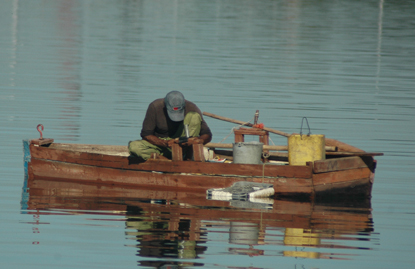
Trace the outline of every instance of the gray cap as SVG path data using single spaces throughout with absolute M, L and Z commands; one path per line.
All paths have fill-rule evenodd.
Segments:
M 185 101 L 183 94 L 181 92 L 177 91 L 171 91 L 166 95 L 165 99 L 165 103 L 168 115 L 171 120 L 176 122 L 185 120 L 184 119 Z

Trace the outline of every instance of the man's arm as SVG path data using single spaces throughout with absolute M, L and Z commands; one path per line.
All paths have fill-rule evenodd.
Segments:
M 213 137 L 209 134 L 204 134 L 198 137 L 198 138 L 204 141 L 201 143 L 204 145 L 210 142 L 212 138 Z
M 150 135 L 143 137 L 143 139 L 154 145 L 164 147 L 169 147 L 168 140 L 165 140 L 161 139 L 154 135 Z

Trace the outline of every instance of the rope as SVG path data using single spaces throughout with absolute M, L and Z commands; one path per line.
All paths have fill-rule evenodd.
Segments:
M 275 144 L 269 135 L 269 140 L 271 141 L 274 146 L 275 146 Z
M 234 126 L 231 130 L 231 131 L 226 137 L 222 139 L 219 143 L 221 143 L 229 137 L 234 131 L 235 127 Z
M 219 143 L 221 143 L 227 139 L 233 132 L 234 134 L 234 130 L 243 126 L 251 122 L 251 121 L 255 119 L 255 117 L 253 118 L 249 121 L 242 124 L 237 127 L 233 127 L 231 130 L 231 131 L 226 137 L 222 139 Z

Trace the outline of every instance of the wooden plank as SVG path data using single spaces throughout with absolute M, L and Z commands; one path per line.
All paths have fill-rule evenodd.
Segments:
M 173 144 L 172 147 L 172 160 L 175 161 L 183 161 L 183 151 L 182 147 L 178 144 Z
M 356 168 L 358 169 L 353 169 L 326 173 L 316 174 L 313 175 L 313 183 L 315 187 L 319 185 L 329 185 L 335 183 L 343 182 L 347 182 L 356 180 L 369 178 L 371 175 L 371 170 L 368 168 Z
M 247 135 L 252 135 L 259 136 L 259 142 L 261 142 L 265 145 L 268 145 L 269 143 L 269 132 L 265 131 L 261 129 L 255 128 L 240 128 L 234 130 L 235 138 L 235 142 L 244 142 L 244 136 Z
M 250 135 L 254 135 L 263 136 L 268 134 L 268 132 L 261 129 L 255 128 L 238 128 L 240 129 L 235 129 L 234 132 L 235 134 Z
M 264 183 L 269 183 L 274 185 L 274 189 L 276 194 L 292 194 L 296 193 L 301 194 L 311 194 L 313 191 L 313 187 L 311 179 L 297 178 L 276 178 L 278 179 L 270 180 L 265 180 Z
M 373 164 L 373 158 L 368 158 L 362 159 L 361 157 L 355 156 L 353 157 L 349 157 L 330 159 L 315 161 L 314 164 L 314 168 L 313 166 L 314 173 L 321 173 L 337 171 L 351 169 L 362 168 L 367 167 L 372 168 Z
M 206 147 L 211 148 L 233 148 L 233 144 L 231 143 L 208 143 L 204 146 Z M 284 151 L 288 151 L 288 146 L 282 145 L 264 145 L 263 148 L 265 150 Z M 325 146 L 325 150 L 328 151 L 336 151 L 337 149 L 336 147 L 330 146 Z
M 153 186 L 162 189 L 178 188 L 183 189 L 190 189 L 196 191 L 205 191 L 210 188 L 223 188 L 231 186 L 234 182 L 245 181 L 274 184 L 276 192 L 299 193 L 311 193 L 312 189 L 312 185 L 311 178 L 307 179 L 291 178 L 263 178 L 259 177 L 215 176 L 188 174 L 182 173 L 178 174 L 164 173 L 156 173 L 141 171 L 115 169 L 66 163 L 58 161 L 50 161 L 33 158 L 29 166 L 35 176 L 58 178 L 62 180 L 69 180 L 97 184 L 116 185 Z
M 49 148 L 54 149 L 64 150 L 77 151 L 93 153 L 105 154 L 110 155 L 129 156 L 128 146 L 112 145 L 108 145 L 86 144 L 78 144 L 58 143 L 54 143 L 49 146 Z
M 193 153 L 193 160 L 197 162 L 205 162 L 205 160 L 203 146 L 202 144 L 194 144 L 192 145 Z
M 326 152 L 326 155 L 331 156 L 381 156 L 385 155 L 383 153 L 373 152 L 353 152 L 339 151 L 337 152 Z
M 206 191 L 200 187 L 206 186 L 207 187 L 223 186 L 228 182 L 216 182 L 217 185 L 212 184 L 204 178 L 198 182 L 199 177 L 196 177 L 192 180 L 185 180 L 186 176 L 182 175 L 156 173 L 139 171 L 125 170 L 120 170 L 108 168 L 81 165 L 52 161 L 41 160 L 32 158 L 30 165 L 33 174 L 37 176 L 58 178 L 62 180 L 70 180 L 88 183 L 96 184 L 124 186 L 127 185 L 156 186 L 167 189 L 172 187 L 183 188 L 190 188 L 195 190 Z M 189 186 L 189 182 L 194 184 Z
M 246 126 L 253 127 L 254 125 L 250 123 L 248 123 L 241 121 L 232 119 L 225 117 L 220 116 L 207 112 L 203 112 L 203 115 L 207 116 L 221 120 L 230 122 L 241 125 Z M 278 134 L 289 138 L 290 134 L 280 131 L 265 127 L 264 126 L 263 130 L 268 131 L 272 133 Z
M 78 151 L 103 154 L 114 155 L 128 156 L 129 154 L 127 146 L 115 145 L 106 145 L 84 144 L 77 144 L 57 143 L 53 143 L 48 147 L 51 148 L 65 150 Z M 233 149 L 233 144 L 231 143 L 207 143 L 204 147 L 213 148 L 219 148 L 228 149 L 226 148 Z M 264 145 L 264 150 L 279 151 L 287 151 L 289 146 L 284 145 Z M 337 151 L 337 148 L 332 146 L 326 146 L 325 150 L 330 152 Z
M 37 147 L 31 144 L 30 148 L 33 159 L 34 158 L 64 162 L 110 168 L 149 171 L 156 171 L 172 173 L 195 173 L 221 175 L 228 175 L 253 176 L 303 178 L 311 178 L 312 172 L 312 167 L 304 166 L 286 166 L 267 164 L 265 166 L 261 165 L 245 164 L 221 163 L 183 161 L 163 162 L 154 160 L 136 164 L 130 164 L 128 157 L 108 155 L 92 153 L 86 153 L 74 151 L 59 150 L 45 147 Z

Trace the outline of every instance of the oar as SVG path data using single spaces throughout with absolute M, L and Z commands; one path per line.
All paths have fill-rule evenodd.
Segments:
M 326 146 L 328 146 L 337 147 L 339 151 L 356 152 L 364 152 L 364 151 L 358 148 L 334 139 L 326 138 L 325 137 L 325 142 Z M 250 127 L 253 127 L 253 124 L 249 123 L 245 123 L 245 122 L 220 116 L 207 112 L 203 112 L 203 115 L 207 116 L 221 120 L 237 124 Z M 290 135 L 290 134 L 277 130 L 266 127 L 264 127 L 263 130 L 276 134 L 287 137 L 291 136 Z

